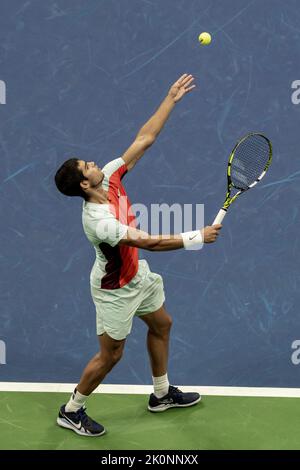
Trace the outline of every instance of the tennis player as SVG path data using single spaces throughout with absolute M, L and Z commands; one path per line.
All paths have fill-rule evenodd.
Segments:
M 149 399 L 148 409 L 153 412 L 161 412 L 174 407 L 188 407 L 200 402 L 201 396 L 197 393 L 185 393 L 170 384 L 167 376 L 169 337 L 172 321 L 164 306 L 165 298 L 162 277 L 158 274 L 151 272 L 146 261 L 138 259 L 138 249 L 157 251 L 165 251 L 183 248 L 195 248 L 215 241 L 222 225 L 217 225 L 190 232 L 174 235 L 152 236 L 136 228 L 135 219 L 122 180 L 125 174 L 132 169 L 145 152 L 155 141 L 176 104 L 181 98 L 195 88 L 193 75 L 184 74 L 173 84 L 164 100 L 155 113 L 140 130 L 132 144 L 121 157 L 110 161 L 101 169 L 94 163 L 75 158 L 67 160 L 58 170 L 55 176 L 55 180 L 58 190 L 67 196 L 80 196 L 84 199 L 82 214 L 83 228 L 88 239 L 95 248 L 96 259 L 90 275 L 91 292 L 96 310 L 96 321 L 100 350 L 89 362 L 83 372 L 80 381 L 68 402 L 60 408 L 57 422 L 60 426 L 70 429 L 83 436 L 99 436 L 105 433 L 104 427 L 89 417 L 86 412 L 85 403 L 88 397 L 121 359 L 127 337 L 130 333 L 134 316 L 138 316 L 148 327 L 147 345 L 151 364 L 154 390 Z

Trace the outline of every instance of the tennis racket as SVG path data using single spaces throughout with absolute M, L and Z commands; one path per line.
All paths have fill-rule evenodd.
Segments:
M 272 161 L 272 145 L 269 139 L 262 134 L 258 133 L 250 133 L 239 140 L 232 151 L 229 158 L 227 172 L 227 191 L 225 200 L 222 207 L 214 220 L 213 225 L 222 223 L 222 222 L 230 205 L 243 193 L 249 189 L 254 187 L 265 175 Z

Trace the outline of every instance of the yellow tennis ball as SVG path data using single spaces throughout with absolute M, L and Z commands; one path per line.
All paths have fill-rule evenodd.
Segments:
M 211 43 L 211 35 L 207 32 L 202 32 L 199 36 L 198 38 L 200 43 L 202 44 L 200 45 L 207 45 Z

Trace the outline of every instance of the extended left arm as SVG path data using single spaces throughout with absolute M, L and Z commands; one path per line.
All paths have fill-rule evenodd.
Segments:
M 173 84 L 169 91 L 167 96 L 163 101 L 155 113 L 145 124 L 139 131 L 134 141 L 122 156 L 129 170 L 131 169 L 144 153 L 154 142 L 156 138 L 162 129 L 176 103 L 187 93 L 193 89 L 196 85 L 191 85 L 194 79 L 193 75 L 184 74 Z

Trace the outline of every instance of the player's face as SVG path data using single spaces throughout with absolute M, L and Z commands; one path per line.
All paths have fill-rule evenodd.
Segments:
M 98 186 L 101 182 L 103 178 L 103 173 L 99 167 L 92 161 L 87 162 L 82 160 L 79 160 L 79 168 L 80 168 L 85 179 L 89 181 L 91 187 L 93 187 Z

